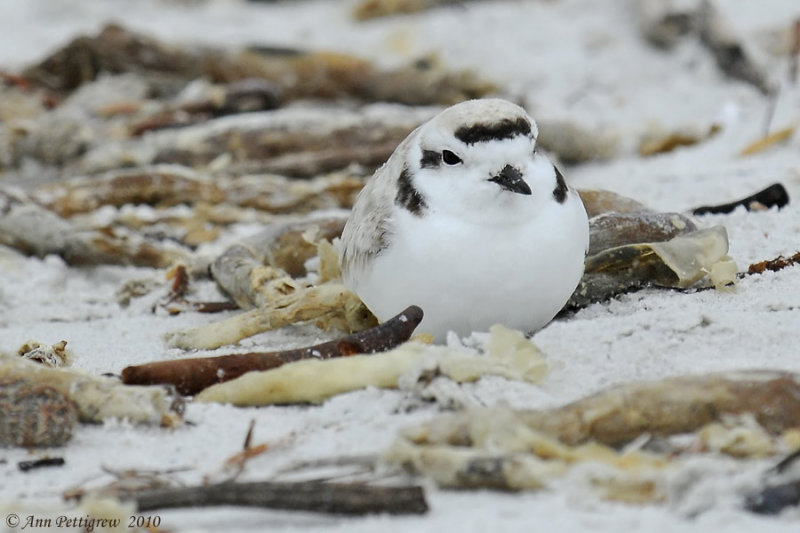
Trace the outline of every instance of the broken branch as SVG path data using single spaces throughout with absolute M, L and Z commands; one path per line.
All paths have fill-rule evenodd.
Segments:
M 250 482 L 246 483 L 223 483 L 212 485 L 161 489 L 130 494 L 140 512 L 159 509 L 232 505 L 301 511 L 356 515 L 379 513 L 400 514 L 425 514 L 428 508 L 422 487 L 379 487 L 360 484 L 321 483 L 315 482 L 280 483 L 274 482 Z
M 401 313 L 382 324 L 367 330 L 314 346 L 278 352 L 234 354 L 224 356 L 164 361 L 125 368 L 122 372 L 122 382 L 128 384 L 173 384 L 181 394 L 192 395 L 216 383 L 228 381 L 248 372 L 268 370 L 280 366 L 285 363 L 305 359 L 327 359 L 358 354 L 367 354 L 385 351 L 400 344 L 408 339 L 422 319 L 422 311 L 419 307 L 411 306 Z

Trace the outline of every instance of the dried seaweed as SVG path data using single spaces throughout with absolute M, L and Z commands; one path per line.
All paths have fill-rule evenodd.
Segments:
M 788 139 L 795 133 L 795 127 L 787 127 L 769 134 L 745 147 L 741 152 L 741 156 L 749 156 L 763 151 L 771 147 Z
M 0 381 L 7 383 L 20 382 L 53 389 L 75 403 L 79 420 L 83 422 L 101 422 L 112 418 L 127 419 L 134 423 L 153 424 L 162 424 L 164 419 L 182 411 L 182 401 L 163 387 L 124 386 L 112 378 L 96 377 L 76 371 L 65 369 L 54 369 L 17 357 L 12 357 L 0 353 Z
M 711 138 L 719 132 L 721 128 L 715 124 L 710 127 L 707 131 L 697 131 L 694 129 L 684 129 L 670 132 L 652 131 L 646 133 L 639 144 L 638 153 L 642 156 L 646 157 L 670 152 L 680 147 L 692 146 Z
M 392 15 L 417 13 L 426 10 L 437 7 L 461 3 L 462 0 L 361 0 L 354 8 L 353 15 L 356 19 L 362 21 L 380 17 L 392 16 Z
M 277 352 L 234 354 L 214 357 L 172 360 L 127 367 L 122 372 L 122 383 L 143 385 L 162 384 L 173 384 L 181 394 L 195 394 L 216 383 L 222 383 L 236 378 L 248 372 L 263 371 L 278 367 L 286 363 L 307 359 L 323 360 L 360 354 L 369 354 L 388 350 L 409 339 L 413 331 L 422 319 L 422 311 L 417 307 L 412 306 L 393 318 L 378 326 L 331 341 L 313 346 Z
M 760 274 L 768 270 L 774 272 L 776 272 L 793 265 L 800 264 L 800 252 L 798 252 L 789 257 L 780 256 L 771 260 L 767 260 L 752 264 L 748 268 L 748 274 Z
M 377 321 L 356 295 L 340 283 L 326 283 L 318 286 L 294 289 L 287 294 L 276 298 L 264 306 L 250 310 L 218 323 L 192 329 L 170 333 L 165 337 L 169 346 L 185 349 L 212 349 L 228 344 L 232 344 L 244 338 L 266 331 L 301 322 L 310 322 L 325 330 L 335 329 L 346 332 L 359 331 L 375 325 Z M 273 286 L 282 286 L 293 281 L 288 277 L 277 277 Z
M 221 288 L 245 309 L 268 304 L 276 295 L 272 289 L 264 284 L 266 280 L 279 276 L 281 271 L 293 277 L 306 275 L 305 261 L 317 255 L 318 241 L 325 240 L 329 241 L 340 235 L 346 218 L 342 217 L 331 217 L 323 219 L 310 219 L 300 222 L 277 223 L 270 225 L 263 231 L 231 247 L 218 257 L 210 266 L 210 272 Z M 265 264 L 280 270 L 269 269 Z
M 495 339 L 489 343 L 491 351 L 484 357 L 474 351 L 461 348 L 428 345 L 413 341 L 387 352 L 368 356 L 360 355 L 323 361 L 310 359 L 287 364 L 277 369 L 246 374 L 232 381 L 209 387 L 195 397 L 195 401 L 227 403 L 243 406 L 306 402 L 317 403 L 338 394 L 367 387 L 395 388 L 402 385 L 406 376 L 411 376 L 414 383 L 405 383 L 412 390 L 418 378 L 430 380 L 431 376 L 441 375 L 458 382 L 476 381 L 485 375 L 498 375 L 510 379 L 538 382 L 544 377 L 546 366 L 538 349 L 518 332 L 501 327 L 494 327 L 491 334 Z
M 165 206 L 199 202 L 218 203 L 225 199 L 223 191 L 214 183 L 188 168 L 177 165 L 155 165 L 128 169 L 120 169 L 89 177 L 78 177 L 39 187 L 35 193 L 36 200 L 62 217 L 70 217 L 78 213 L 86 213 L 107 205 L 118 207 L 127 204 L 143 204 Z
M 150 242 L 137 235 L 116 235 L 113 231 L 104 232 L 83 228 L 38 205 L 22 193 L 0 188 L 0 244 L 5 244 L 28 254 L 42 257 L 48 254 L 56 254 L 72 265 L 118 264 L 157 267 L 165 267 L 186 256 L 182 249 L 170 248 Z
M 616 386 L 559 408 L 543 410 L 513 410 L 506 408 L 480 408 L 444 415 L 406 430 L 385 455 L 390 462 L 430 476 L 441 485 L 468 488 L 490 488 L 512 490 L 543 487 L 551 477 L 562 474 L 570 464 L 584 460 L 600 461 L 615 467 L 621 475 L 597 482 L 626 502 L 638 497 L 645 501 L 662 498 L 651 471 L 668 464 L 668 458 L 651 453 L 615 449 L 630 443 L 643 435 L 664 436 L 693 432 L 736 416 L 752 416 L 769 434 L 778 434 L 797 427 L 800 414 L 800 377 L 791 373 L 763 370 L 676 377 L 653 382 Z
M 383 163 L 408 133 L 435 113 L 435 108 L 407 108 L 375 103 L 358 110 L 324 107 L 279 109 L 271 112 L 251 113 L 212 120 L 205 124 L 173 130 L 156 132 L 148 138 L 148 144 L 157 148 L 142 154 L 140 164 L 161 163 L 178 163 L 186 166 L 197 167 L 209 165 L 222 154 L 227 154 L 226 172 L 235 174 L 252 173 L 274 173 L 297 177 L 309 177 L 344 168 L 354 163 L 374 168 Z M 96 158 L 103 166 L 117 166 L 119 162 L 105 156 Z M 91 161 L 94 155 L 90 151 L 84 159 Z
M 268 47 L 254 47 L 239 51 L 171 46 L 112 24 L 95 36 L 80 36 L 22 73 L 24 78 L 37 85 L 56 91 L 66 92 L 94 79 L 101 73 L 136 73 L 146 78 L 150 86 L 160 94 L 174 94 L 190 80 L 206 78 L 218 83 L 228 83 L 254 79 L 267 80 L 274 88 L 274 97 L 282 102 L 303 98 L 325 99 L 352 98 L 368 101 L 390 101 L 414 105 L 435 104 L 452 104 L 465 99 L 479 97 L 495 90 L 493 85 L 468 72 L 449 73 L 432 61 L 419 62 L 393 71 L 382 71 L 363 59 L 352 56 L 327 52 L 309 52 Z

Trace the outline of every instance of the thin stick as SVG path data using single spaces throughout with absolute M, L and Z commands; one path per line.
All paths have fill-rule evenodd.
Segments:
M 750 212 L 753 208 L 754 204 L 767 208 L 776 207 L 781 208 L 785 206 L 789 203 L 789 198 L 788 193 L 783 185 L 779 183 L 775 183 L 764 189 L 745 198 L 724 204 L 697 207 L 692 210 L 693 215 L 729 213 L 733 212 L 737 207 L 742 206 Z
M 276 509 L 358 515 L 379 513 L 400 514 L 422 514 L 427 512 L 428 508 L 422 487 L 379 487 L 357 484 L 312 483 L 306 482 L 292 483 L 250 482 L 246 483 L 224 483 L 202 486 L 161 489 L 131 494 L 139 512 L 161 509 L 231 505 Z
M 378 326 L 328 342 L 305 348 L 276 352 L 259 352 L 211 357 L 164 361 L 125 368 L 122 372 L 122 381 L 126 384 L 173 384 L 182 395 L 193 395 L 214 384 L 224 382 L 238 377 L 247 372 L 268 370 L 283 365 L 284 363 L 313 358 L 324 359 L 360 354 L 367 354 L 385 351 L 408 340 L 416 327 L 422 321 L 422 310 L 416 306 L 411 306 L 401 313 Z
M 793 41 L 792 48 L 790 52 L 789 81 L 793 84 L 795 84 L 797 80 L 798 70 L 798 64 L 800 61 L 800 17 L 794 21 Z

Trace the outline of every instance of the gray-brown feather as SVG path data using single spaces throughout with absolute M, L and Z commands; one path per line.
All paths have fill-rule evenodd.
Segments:
M 387 245 L 387 241 L 392 232 L 391 211 L 394 207 L 397 193 L 397 182 L 405 165 L 409 146 L 416 134 L 416 129 L 400 144 L 386 163 L 376 171 L 359 194 L 351 214 L 342 232 L 341 267 L 344 280 L 353 289 L 357 277 L 356 273 L 364 270 L 375 256 L 379 254 Z

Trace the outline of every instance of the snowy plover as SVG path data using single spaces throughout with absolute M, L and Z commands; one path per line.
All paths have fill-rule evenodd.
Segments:
M 587 216 L 579 195 L 567 186 L 561 173 L 536 147 L 538 127 L 521 107 L 500 99 L 470 100 L 450 107 L 409 134 L 361 191 L 342 234 L 341 255 L 344 281 L 382 321 L 413 303 L 423 308 L 425 318 L 417 331 L 431 333 L 441 342 L 449 329 L 463 335 L 500 323 L 526 331 L 535 331 L 546 325 L 565 304 L 582 276 L 589 235 Z

